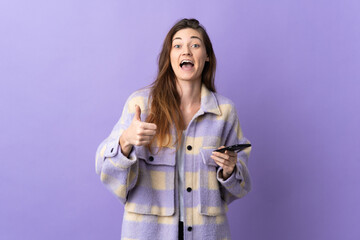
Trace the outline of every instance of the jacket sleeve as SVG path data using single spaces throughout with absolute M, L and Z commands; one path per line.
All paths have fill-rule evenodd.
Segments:
M 247 167 L 249 155 L 250 155 L 251 147 L 241 150 L 237 155 L 237 162 L 234 169 L 233 173 L 225 180 L 221 177 L 223 169 L 220 166 L 217 171 L 217 178 L 220 183 L 220 189 L 222 197 L 226 202 L 228 204 L 236 199 L 241 198 L 247 194 L 251 189 L 251 180 L 249 172 Z M 225 140 L 224 145 L 227 146 L 237 144 L 251 143 L 243 136 L 236 110 L 233 106 L 228 117 L 229 130 L 225 136 Z
M 134 116 L 134 107 L 135 103 L 132 101 L 130 96 L 126 102 L 119 120 L 113 128 L 109 136 L 101 142 L 97 149 L 95 159 L 95 169 L 97 174 L 99 175 L 102 182 L 111 192 L 117 196 L 122 203 L 126 202 L 128 192 L 135 186 L 138 175 L 138 162 L 135 155 L 135 151 L 131 151 L 129 158 L 123 155 L 121 151 L 121 147 L 119 143 L 119 139 L 124 130 L 128 128 Z

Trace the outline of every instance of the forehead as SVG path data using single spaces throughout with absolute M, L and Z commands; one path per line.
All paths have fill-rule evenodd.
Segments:
M 202 36 L 200 32 L 194 29 L 190 28 L 184 28 L 186 29 L 182 29 L 175 33 L 175 34 L 172 39 L 173 40 L 177 39 L 186 40 L 190 40 L 194 37 L 201 38 L 199 39 L 203 40 Z

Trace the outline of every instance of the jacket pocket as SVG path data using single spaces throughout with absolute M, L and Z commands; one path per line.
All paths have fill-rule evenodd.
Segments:
M 200 172 L 199 176 L 200 188 L 199 195 L 200 193 L 200 203 L 199 210 L 200 214 L 211 216 L 215 216 L 227 213 L 227 207 L 225 201 L 222 199 L 220 190 L 221 186 L 217 179 L 217 170 L 219 166 L 216 164 L 214 160 L 210 157 L 215 148 L 202 148 L 200 151 L 202 161 L 199 161 L 200 167 L 199 165 Z
M 140 214 L 148 214 L 160 216 L 172 216 L 175 212 L 175 201 L 174 197 L 175 183 L 175 149 L 165 148 L 156 155 L 156 150 L 153 149 L 154 154 L 152 154 L 144 147 L 135 147 L 136 156 L 139 162 L 139 173 L 137 182 L 135 187 L 129 192 L 125 208 L 127 211 Z

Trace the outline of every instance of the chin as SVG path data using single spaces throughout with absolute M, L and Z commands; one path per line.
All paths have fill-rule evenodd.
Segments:
M 194 82 L 200 79 L 201 81 L 201 76 L 197 77 L 193 75 L 189 76 L 188 74 L 187 76 L 181 75 L 177 76 L 176 74 L 176 78 L 182 81 L 194 81 Z

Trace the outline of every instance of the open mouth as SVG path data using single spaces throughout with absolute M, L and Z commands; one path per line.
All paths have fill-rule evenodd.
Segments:
M 183 69 L 191 69 L 194 65 L 194 63 L 190 60 L 182 60 L 180 64 L 180 67 Z

